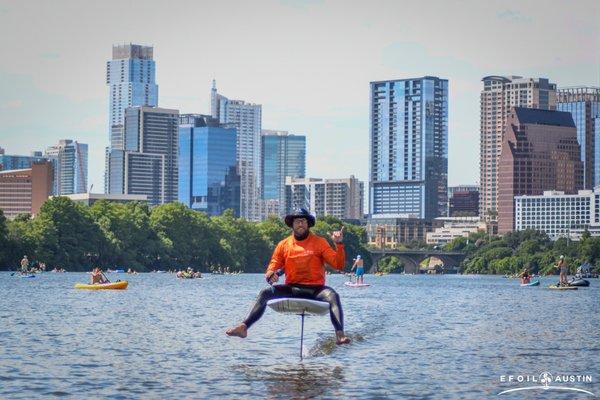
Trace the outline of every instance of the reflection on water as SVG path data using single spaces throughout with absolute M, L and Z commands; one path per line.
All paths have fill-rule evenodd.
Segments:
M 339 366 L 333 366 L 325 364 L 315 364 L 303 362 L 297 363 L 287 363 L 270 367 L 266 367 L 243 365 L 238 367 L 249 380 L 263 383 L 265 387 L 266 391 L 265 397 L 269 399 L 298 399 L 315 398 L 321 396 L 327 396 L 334 397 L 344 383 L 343 367 Z
M 9 273 L 0 273 L 0 399 L 30 399 L 50 396 L 76 398 L 133 398 L 156 399 L 204 398 L 332 399 L 349 398 L 486 399 L 516 385 L 499 382 L 502 374 L 592 374 L 594 382 L 582 388 L 598 394 L 600 326 L 598 310 L 600 303 L 600 280 L 591 280 L 591 287 L 565 293 L 545 289 L 549 281 L 536 288 L 521 288 L 518 282 L 497 277 L 449 276 L 366 276 L 372 286 L 360 291 L 343 286 L 344 276 L 330 275 L 327 283 L 339 292 L 344 307 L 346 331 L 353 343 L 337 346 L 329 317 L 306 318 L 304 340 L 308 355 L 302 362 L 299 356 L 300 322 L 297 316 L 286 316 L 268 310 L 260 321 L 253 325 L 246 339 L 226 337 L 224 329 L 242 320 L 265 282 L 261 274 L 224 276 L 207 274 L 202 280 L 179 280 L 168 274 L 145 274 L 125 277 L 130 283 L 126 291 L 80 291 L 72 289 L 74 282 L 88 280 L 87 274 L 43 274 L 31 280 L 12 278 Z M 544 394 L 545 398 L 567 398 L 564 394 Z

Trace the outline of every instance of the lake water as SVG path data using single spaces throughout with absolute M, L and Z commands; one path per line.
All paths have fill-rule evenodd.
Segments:
M 33 279 L 21 279 L 2 271 L 0 281 L 0 399 L 27 399 L 45 397 L 134 399 L 231 398 L 303 399 L 308 398 L 340 399 L 345 398 L 479 399 L 496 396 L 501 391 L 532 384 L 501 382 L 501 376 L 552 374 L 592 375 L 593 382 L 564 384 L 600 395 L 600 320 L 600 279 L 591 279 L 591 287 L 562 293 L 545 288 L 558 278 L 543 278 L 541 287 L 521 288 L 516 280 L 485 276 L 366 276 L 365 280 L 373 286 L 361 289 L 344 287 L 345 276 L 330 275 L 327 282 L 341 294 L 347 332 L 354 341 L 349 345 L 336 346 L 329 316 L 307 318 L 305 325 L 305 359 L 299 360 L 300 317 L 277 314 L 270 310 L 250 329 L 248 339 L 228 338 L 223 331 L 243 318 L 265 282 L 261 274 L 205 275 L 203 279 L 180 280 L 169 274 L 108 274 L 109 278 L 129 280 L 127 291 L 89 291 L 72 289 L 75 282 L 87 282 L 88 276 L 82 273 L 42 274 Z M 592 396 L 570 391 L 530 390 L 497 398 L 584 398 Z

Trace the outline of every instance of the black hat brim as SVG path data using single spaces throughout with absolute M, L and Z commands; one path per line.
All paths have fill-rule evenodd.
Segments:
M 289 227 L 292 227 L 293 223 L 294 218 L 306 218 L 308 222 L 308 227 L 313 227 L 315 224 L 315 218 L 311 215 L 303 215 L 293 214 L 291 215 L 287 215 L 284 220 L 285 224 Z

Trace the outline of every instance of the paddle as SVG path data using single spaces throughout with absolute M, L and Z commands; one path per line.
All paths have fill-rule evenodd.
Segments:
M 100 271 L 101 274 L 106 281 L 105 283 L 111 283 L 110 281 L 102 271 Z

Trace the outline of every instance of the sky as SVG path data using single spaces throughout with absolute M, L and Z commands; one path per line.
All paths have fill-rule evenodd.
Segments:
M 432 75 L 449 80 L 449 185 L 474 184 L 479 182 L 479 97 L 484 75 L 513 75 L 548 78 L 559 86 L 600 86 L 600 1 L 550 1 L 321 1 L 263 0 L 248 1 L 106 0 L 100 1 L 0 1 L 0 145 L 9 154 L 24 154 L 56 144 L 61 139 L 73 139 L 89 145 L 89 186 L 93 184 L 93 192 L 103 192 L 104 149 L 108 144 L 108 87 L 106 83 L 106 63 L 112 56 L 112 45 L 130 43 L 153 46 L 160 107 L 178 109 L 182 113 L 210 113 L 210 92 L 212 79 L 216 79 L 218 91 L 229 98 L 262 104 L 262 127 L 307 135 L 307 177 L 344 178 L 353 175 L 368 183 L 369 163 L 369 82 Z

